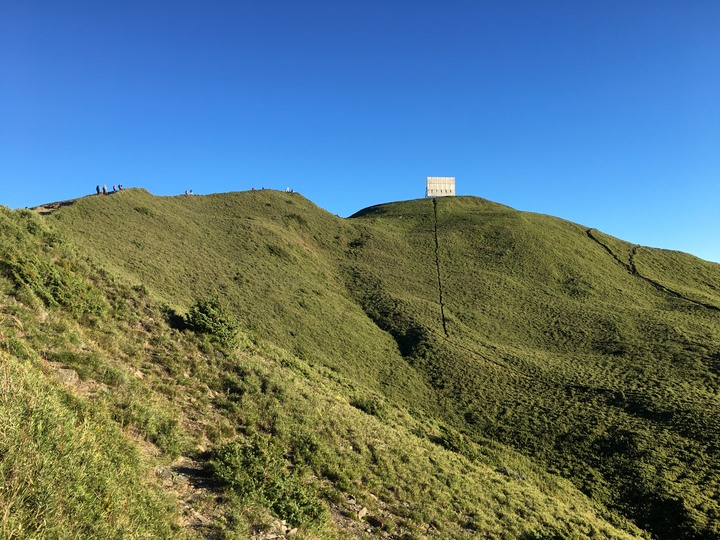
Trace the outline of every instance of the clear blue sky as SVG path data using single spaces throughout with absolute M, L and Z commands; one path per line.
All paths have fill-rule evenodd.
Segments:
M 328 211 L 344 217 L 372 204 L 423 197 L 425 176 L 456 176 L 458 194 L 481 196 L 523 210 L 550 214 L 597 228 L 631 242 L 689 252 L 720 262 L 720 2 L 716 0 L 524 0 L 421 0 L 106 1 L 0 0 L 0 204 L 16 208 L 93 193 L 96 183 L 143 187 L 157 195 L 235 191 L 253 187 L 294 188 Z

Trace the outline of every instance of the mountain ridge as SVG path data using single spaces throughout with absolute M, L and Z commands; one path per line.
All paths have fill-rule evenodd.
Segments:
M 336 380 L 350 405 L 380 422 L 397 417 L 423 437 L 471 465 L 495 444 L 518 453 L 542 471 L 569 479 L 612 522 L 634 535 L 648 534 L 658 538 L 709 538 L 718 533 L 718 469 L 713 460 L 720 437 L 718 365 L 720 357 L 720 266 L 680 253 L 635 246 L 581 225 L 471 197 L 414 200 L 371 206 L 345 219 L 334 217 L 298 194 L 264 191 L 198 196 L 156 197 L 136 188 L 104 197 L 89 196 L 41 217 L 46 226 L 104 272 L 151 296 L 182 329 L 185 314 L 202 298 L 215 297 L 236 320 L 249 342 L 270 342 L 294 358 L 285 362 Z M 460 537 L 497 529 L 487 524 L 458 529 L 454 519 L 434 511 L 439 530 L 429 536 Z M 311 464 L 314 476 L 342 487 L 342 471 L 331 473 Z M 416 521 L 394 516 L 410 536 Z M 572 527 L 555 529 L 560 537 L 573 537 Z M 511 512 L 499 522 L 508 524 L 519 518 Z M 525 538 L 545 537 L 541 526 Z M 383 488 L 381 500 L 399 496 Z M 240 430 L 240 440 L 257 440 Z

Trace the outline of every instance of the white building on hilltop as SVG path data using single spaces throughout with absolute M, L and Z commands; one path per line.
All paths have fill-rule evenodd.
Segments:
M 427 177 L 426 192 L 426 197 L 432 197 L 455 196 L 455 177 Z

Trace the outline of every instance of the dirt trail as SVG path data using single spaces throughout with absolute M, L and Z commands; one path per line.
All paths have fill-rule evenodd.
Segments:
M 630 253 L 628 263 L 621 260 L 611 249 L 592 233 L 593 229 L 586 229 L 586 235 L 613 257 L 613 259 L 626 269 L 630 274 L 648 283 L 658 290 L 673 297 L 704 308 L 713 311 L 720 312 L 720 307 L 690 298 L 648 277 L 643 275 L 639 272 L 635 263 L 635 257 L 640 246 L 635 245 Z
M 156 467 L 154 472 L 164 489 L 176 499 L 182 512 L 181 524 L 184 528 L 194 530 L 203 538 L 210 539 L 218 538 L 219 529 L 216 524 L 224 518 L 220 502 L 221 494 L 218 484 L 214 481 L 203 462 L 191 457 L 181 456 L 169 467 L 160 466 Z
M 62 207 L 67 206 L 74 204 L 77 199 L 70 199 L 70 200 L 48 203 L 31 208 L 31 210 L 38 212 L 41 215 L 48 215 L 52 213 Z

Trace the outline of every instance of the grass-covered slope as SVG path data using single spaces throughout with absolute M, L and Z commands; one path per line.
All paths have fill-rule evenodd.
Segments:
M 438 283 L 377 271 L 391 265 L 393 251 L 369 241 L 361 257 L 361 273 L 372 277 L 378 289 L 403 304 L 403 313 L 413 313 L 414 334 L 423 336 L 416 359 L 446 404 L 444 415 L 472 437 L 490 437 L 516 447 L 575 481 L 587 493 L 619 510 L 661 538 L 711 538 L 720 534 L 717 496 L 720 477 L 717 455 L 720 432 L 719 369 L 720 349 L 720 267 L 683 254 L 632 246 L 592 230 L 551 217 L 518 212 L 476 199 L 438 199 L 375 207 L 356 216 L 382 232 L 402 228 L 403 244 L 413 249 L 415 267 L 422 258 L 437 265 Z M 435 296 L 435 309 L 428 309 L 428 299 Z
M 541 469 L 568 479 L 620 523 L 624 515 L 657 538 L 712 538 L 720 535 L 718 448 L 719 444 L 720 267 L 683 254 L 634 246 L 582 226 L 547 216 L 524 213 L 477 198 L 429 199 L 371 207 L 346 220 L 331 216 L 297 194 L 261 191 L 197 197 L 154 197 L 141 190 L 131 190 L 105 197 L 89 197 L 59 209 L 47 218 L 51 228 L 70 240 L 94 262 L 122 280 L 142 287 L 181 314 L 200 299 L 217 294 L 248 333 L 289 351 L 306 368 L 334 376 L 347 400 L 385 426 L 393 424 L 379 412 L 386 409 L 409 415 L 402 424 L 448 451 L 465 463 L 479 463 L 489 440 L 527 456 Z M 403 499 L 403 465 L 383 469 L 385 497 Z M 315 467 L 314 474 L 343 486 L 342 476 Z M 445 529 L 447 536 L 466 534 L 474 527 L 469 519 L 466 529 Z M 459 523 L 459 514 L 436 521 Z M 433 521 L 416 515 L 409 521 Z M 435 492 L 427 501 L 443 498 Z
M 410 416 L 407 408 L 371 389 L 367 381 L 341 376 L 333 366 L 313 365 L 282 349 L 238 330 L 231 340 L 216 330 L 234 328 L 233 317 L 214 301 L 194 303 L 196 315 L 179 324 L 177 316 L 148 297 L 142 288 L 88 263 L 64 236 L 50 230 L 37 214 L 0 210 L 0 538 L 247 538 L 284 520 L 296 529 L 295 538 L 346 538 L 373 535 L 398 538 L 529 538 L 564 537 L 633 538 L 641 532 L 586 497 L 568 482 L 550 474 L 519 453 L 489 441 L 467 442 L 456 430 L 427 415 Z
M 397 354 L 395 342 L 370 321 L 348 292 L 338 266 L 355 230 L 342 220 L 325 212 L 299 195 L 267 190 L 206 196 L 154 197 L 142 190 L 126 190 L 106 197 L 87 197 L 52 214 L 49 220 L 98 263 L 133 283 L 142 284 L 158 299 L 184 313 L 197 298 L 218 295 L 233 308 L 244 328 L 266 338 L 312 362 L 318 361 L 353 378 L 372 378 L 372 386 L 392 386 L 395 393 L 411 398 L 430 400 L 428 391 L 415 372 L 409 369 Z
M 97 288 L 75 258 L 70 256 L 58 237 L 50 233 L 36 216 L 29 212 L 12 212 L 0 207 L 0 538 L 116 538 L 183 537 L 177 522 L 177 508 L 156 483 L 147 480 L 149 465 L 101 399 L 94 403 L 67 389 L 61 380 L 80 382 L 77 373 L 59 359 L 76 362 L 83 375 L 90 373 L 96 378 L 93 389 L 106 388 L 102 381 L 115 385 L 127 375 L 128 366 L 116 366 L 103 359 L 108 352 L 93 341 L 100 332 L 91 329 L 111 311 L 112 292 Z M 85 320 L 87 333 L 79 322 Z

